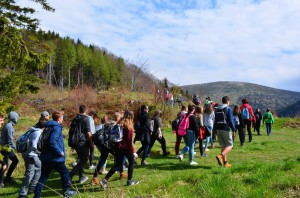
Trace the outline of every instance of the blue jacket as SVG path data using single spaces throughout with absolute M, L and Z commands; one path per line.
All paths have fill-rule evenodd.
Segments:
M 62 131 L 63 127 L 56 121 L 52 120 L 46 123 L 46 127 L 52 127 L 51 132 L 51 134 L 49 138 L 49 148 L 48 150 L 41 153 L 40 158 L 42 161 L 51 162 L 65 162 L 66 156 L 63 136 Z M 64 153 L 64 155 L 61 154 Z

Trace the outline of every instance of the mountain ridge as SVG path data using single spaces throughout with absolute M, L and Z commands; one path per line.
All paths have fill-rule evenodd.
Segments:
M 271 111 L 279 116 L 283 115 L 286 116 L 292 116 L 299 115 L 300 111 L 298 105 L 293 112 L 289 108 L 288 114 L 285 111 L 285 109 L 296 103 L 300 101 L 300 92 L 285 90 L 266 86 L 253 83 L 234 81 L 218 81 L 208 83 L 180 86 L 186 93 L 186 91 L 190 94 L 198 94 L 202 101 L 209 95 L 213 101 L 220 103 L 223 96 L 228 95 L 231 99 L 231 104 L 241 105 L 241 101 L 244 97 L 248 99 L 250 104 L 254 110 L 257 108 L 261 109 L 261 112 L 265 112 L 268 107 Z M 284 114 L 280 112 L 285 112 Z

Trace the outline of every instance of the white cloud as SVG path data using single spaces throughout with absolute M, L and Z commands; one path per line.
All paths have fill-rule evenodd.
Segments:
M 69 0 L 59 1 L 49 0 L 50 4 L 57 9 L 55 13 L 39 11 L 36 16 L 41 19 L 41 27 L 46 30 L 54 30 L 62 36 L 69 35 L 75 39 L 79 38 L 86 44 L 96 44 L 126 59 L 134 61 L 138 53 L 146 58 L 153 73 L 159 78 L 167 77 L 170 81 L 180 85 L 193 84 L 227 80 L 251 82 L 278 88 L 300 91 L 300 87 L 293 84 L 300 81 L 300 69 L 298 65 L 300 58 L 299 40 L 300 36 L 300 1 L 296 0 L 283 1 L 279 0 L 191 0 L 187 1 L 147 0 L 130 0 L 126 1 L 120 0 L 111 1 L 107 0 L 93 0 L 89 1 L 79 0 L 73 1 Z M 23 0 L 17 2 L 23 5 L 37 6 L 29 1 Z

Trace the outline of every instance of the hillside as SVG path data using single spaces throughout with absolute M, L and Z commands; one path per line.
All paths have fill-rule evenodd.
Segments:
M 296 92 L 273 88 L 252 83 L 238 82 L 225 81 L 216 82 L 181 86 L 181 88 L 191 94 L 195 93 L 200 96 L 201 100 L 205 100 L 205 97 L 210 96 L 213 101 L 220 103 L 222 96 L 228 95 L 231 99 L 231 104 L 236 104 L 240 105 L 242 99 L 246 97 L 249 101 L 250 105 L 254 108 L 260 108 L 263 113 L 266 108 L 270 108 L 274 113 L 279 115 L 290 116 L 299 115 L 300 111 L 300 106 L 296 105 L 284 114 L 279 112 L 285 112 L 284 110 L 292 104 L 294 104 L 300 101 L 300 93 Z

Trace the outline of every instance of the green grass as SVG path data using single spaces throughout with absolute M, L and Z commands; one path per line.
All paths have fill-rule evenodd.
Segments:
M 171 151 L 171 155 L 167 157 L 162 157 L 159 143 L 157 142 L 152 150 L 152 156 L 148 161 L 152 164 L 144 168 L 139 164 L 135 166 L 133 178 L 141 182 L 138 186 L 126 187 L 126 180 L 117 180 L 119 175 L 115 174 L 110 180 L 108 184 L 108 188 L 105 192 L 99 187 L 92 187 L 87 183 L 83 185 L 75 185 L 75 188 L 79 190 L 79 194 L 75 197 L 82 197 L 86 198 L 93 197 L 148 197 L 152 196 L 157 197 L 231 197 L 300 197 L 300 130 L 296 128 L 292 128 L 282 127 L 284 123 L 291 120 L 286 118 L 275 120 L 271 136 L 267 136 L 263 125 L 262 127 L 262 136 L 258 136 L 253 132 L 253 143 L 246 142 L 244 147 L 239 147 L 239 139 L 237 136 L 233 150 L 228 154 L 228 159 L 232 166 L 230 169 L 224 169 L 218 165 L 215 157 L 221 151 L 219 146 L 209 151 L 207 158 L 200 158 L 198 146 L 196 150 L 195 161 L 199 163 L 197 167 L 188 165 L 188 156 L 185 157 L 185 161 L 181 163 L 174 156 L 175 135 L 168 128 L 164 132 L 167 142 L 168 151 Z M 13 175 L 17 180 L 17 184 L 0 189 L 0 194 L 4 197 L 17 197 L 21 180 L 24 170 L 22 157 L 19 155 L 20 162 L 16 170 Z M 43 197 L 59 197 L 54 191 L 61 193 L 60 177 L 54 170 L 46 185 L 52 188 L 52 190 L 44 188 Z M 75 161 L 76 156 L 66 145 L 67 151 L 67 166 L 71 169 L 71 163 Z M 29 124 L 28 118 L 23 117 L 19 124 Z M 94 171 L 86 169 L 85 172 L 91 178 Z M 112 156 L 109 156 L 108 169 L 110 168 L 113 162 Z M 135 146 L 137 150 L 140 146 L 139 141 Z M 99 175 L 99 179 L 103 179 L 104 175 Z M 99 154 L 97 150 L 96 155 L 98 160 Z M 34 197 L 31 193 L 28 197 Z M 182 142 L 181 147 L 185 146 Z M 67 133 L 66 129 L 63 133 Z M 74 180 L 79 179 L 75 177 Z

